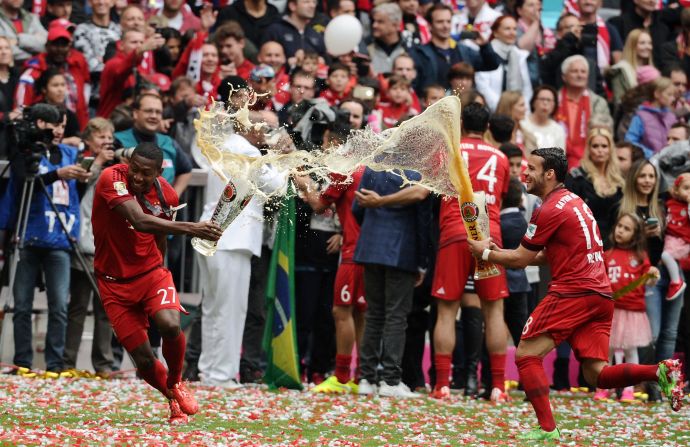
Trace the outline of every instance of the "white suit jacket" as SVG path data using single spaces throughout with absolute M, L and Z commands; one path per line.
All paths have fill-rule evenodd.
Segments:
M 224 232 L 218 243 L 218 250 L 244 251 L 260 257 L 263 238 L 263 207 L 265 200 L 261 195 L 255 195 L 239 215 Z M 209 169 L 208 162 L 194 143 L 192 150 L 194 158 L 201 167 L 209 170 L 204 200 L 204 209 L 200 220 L 206 220 L 210 219 L 225 185 L 222 179 Z M 267 194 L 279 191 L 287 186 L 286 173 L 279 172 L 268 165 L 264 165 L 260 175 L 258 189 Z M 225 149 L 234 153 L 251 156 L 261 156 L 260 151 L 240 135 L 233 134 L 226 140 Z
M 483 95 L 491 111 L 494 112 L 496 108 L 503 90 L 503 84 L 504 70 L 502 65 L 496 69 L 491 71 L 483 71 L 475 73 L 475 82 L 477 91 Z M 523 81 L 523 86 L 522 93 L 525 100 L 525 104 L 528 109 L 533 92 L 527 64 L 528 52 L 522 49 L 518 49 L 520 56 L 520 71 Z

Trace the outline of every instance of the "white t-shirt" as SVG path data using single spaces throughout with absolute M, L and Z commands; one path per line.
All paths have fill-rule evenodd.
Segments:
M 565 150 L 566 138 L 565 132 L 562 126 L 552 119 L 549 120 L 547 126 L 539 126 L 533 123 L 528 117 L 520 121 L 521 128 L 531 133 L 535 136 L 538 148 L 553 147 L 558 147 Z

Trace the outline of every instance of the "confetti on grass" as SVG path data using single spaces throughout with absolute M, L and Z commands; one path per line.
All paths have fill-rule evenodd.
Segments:
M 190 418 L 189 425 L 172 427 L 167 423 L 168 409 L 165 399 L 140 380 L 99 381 L 79 379 L 41 380 L 4 375 L 0 379 L 0 445 L 54 446 L 121 445 L 160 446 L 166 445 L 243 446 L 318 446 L 341 447 L 370 446 L 510 446 L 519 445 L 514 437 L 520 430 L 535 424 L 531 408 L 520 393 L 514 393 L 512 402 L 498 406 L 453 395 L 449 401 L 440 402 L 425 398 L 416 400 L 398 401 L 375 397 L 331 396 L 284 390 L 273 392 L 260 388 L 244 388 L 232 391 L 192 385 L 201 406 L 200 413 Z M 690 420 L 687 409 L 673 414 L 667 404 L 627 405 L 614 402 L 598 403 L 585 395 L 555 394 L 553 400 L 560 428 L 564 434 L 561 445 L 582 446 L 633 446 L 646 445 L 665 446 L 690 445 Z

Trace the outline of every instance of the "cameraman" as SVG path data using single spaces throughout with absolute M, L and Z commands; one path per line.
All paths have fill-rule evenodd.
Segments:
M 16 140 L 11 147 L 18 151 L 12 156 L 11 177 L 0 208 L 3 214 L 0 219 L 0 228 L 15 230 L 25 178 L 32 174 L 39 174 L 29 206 L 26 234 L 19 258 L 13 291 L 15 309 L 13 317 L 15 350 L 14 365 L 31 368 L 33 358 L 31 316 L 35 289 L 40 271 L 44 271 L 49 314 L 45 345 L 46 370 L 57 372 L 62 371 L 70 277 L 70 256 L 71 246 L 68 238 L 78 238 L 80 225 L 79 199 L 76 180 L 85 181 L 92 175 L 76 164 L 78 149 L 59 143 L 64 132 L 64 115 L 58 108 L 45 104 L 38 104 L 25 111 L 24 122 L 17 125 Z M 64 222 L 68 235 L 63 229 L 58 219 Z M 58 217 L 50 204 L 51 200 L 57 209 Z M 45 185 L 46 195 L 42 191 L 41 182 Z

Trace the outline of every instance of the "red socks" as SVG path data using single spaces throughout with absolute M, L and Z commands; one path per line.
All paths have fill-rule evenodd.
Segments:
M 166 381 L 167 373 L 166 369 L 160 361 L 156 359 L 153 368 L 147 370 L 137 369 L 139 374 L 146 382 L 159 391 L 168 399 L 168 386 L 166 386 Z
M 436 381 L 435 388 L 440 388 L 445 386 L 449 386 L 450 382 L 450 375 L 452 359 L 452 354 L 438 354 L 438 353 L 434 355 L 434 361 L 436 373 Z
M 640 383 L 646 381 L 657 381 L 657 375 L 658 365 L 641 365 L 624 363 L 617 365 L 604 367 L 600 373 L 597 380 L 597 387 L 603 389 L 622 388 Z
M 186 339 L 184 334 L 181 330 L 179 334 L 176 338 L 163 338 L 162 345 L 162 353 L 167 363 L 169 369 L 167 379 L 167 387 L 172 388 L 177 383 L 181 381 L 181 377 L 183 366 L 186 343 Z
M 497 354 L 495 353 L 489 353 L 490 362 L 490 366 L 492 377 L 492 388 L 497 388 L 504 392 L 505 390 L 505 381 L 504 377 L 505 373 L 506 353 Z
M 342 384 L 346 384 L 351 378 L 351 364 L 352 356 L 343 354 L 336 354 L 335 363 L 335 375 L 338 381 Z
M 520 378 L 527 398 L 531 403 L 535 411 L 539 424 L 543 430 L 549 432 L 554 430 L 556 426 L 549 399 L 549 384 L 544 371 L 542 358 L 534 356 L 524 356 L 516 359 Z

